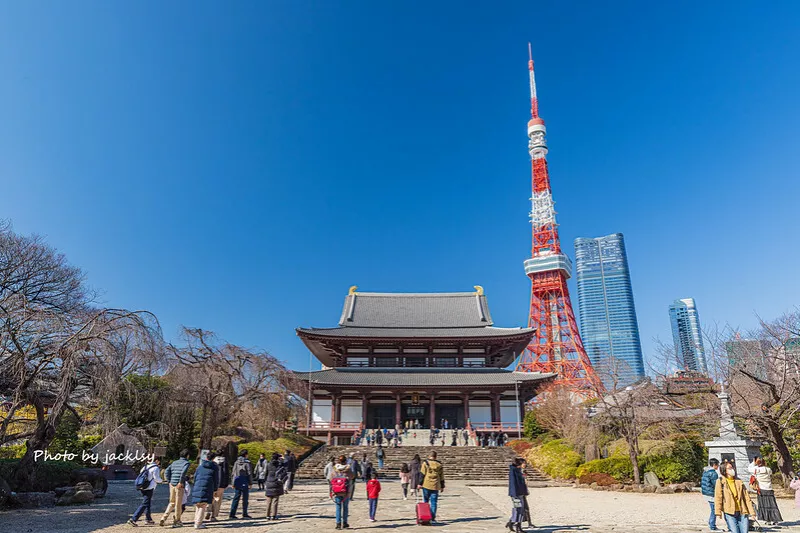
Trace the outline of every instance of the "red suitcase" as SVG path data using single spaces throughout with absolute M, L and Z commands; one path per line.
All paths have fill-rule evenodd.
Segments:
M 429 503 L 419 502 L 416 505 L 416 520 L 418 525 L 431 525 L 432 517 L 431 509 Z

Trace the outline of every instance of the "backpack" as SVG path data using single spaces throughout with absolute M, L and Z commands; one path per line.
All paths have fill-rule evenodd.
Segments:
M 151 466 L 153 467 L 143 469 L 135 479 L 135 488 L 141 491 L 146 489 L 150 484 L 150 478 L 149 474 L 151 470 L 155 465 Z
M 331 493 L 335 495 L 345 495 L 349 493 L 349 479 L 345 477 L 334 477 L 331 481 Z
M 284 467 L 279 467 L 276 471 L 275 478 L 276 476 L 276 480 L 280 483 L 285 483 L 288 478 L 288 473 L 286 468 Z

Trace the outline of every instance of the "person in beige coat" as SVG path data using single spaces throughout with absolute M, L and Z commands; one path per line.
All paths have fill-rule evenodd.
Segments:
M 720 476 L 716 483 L 715 490 L 715 512 L 718 517 L 724 517 L 730 533 L 749 533 L 749 517 L 755 515 L 752 503 L 746 487 L 741 479 L 736 476 L 735 464 L 725 463 L 720 469 Z

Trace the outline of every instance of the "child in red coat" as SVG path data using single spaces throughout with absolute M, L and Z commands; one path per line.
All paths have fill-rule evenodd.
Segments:
M 369 502 L 369 511 L 370 521 L 374 522 L 376 521 L 375 517 L 379 494 L 381 490 L 381 485 L 377 478 L 377 472 L 373 471 L 371 475 L 371 479 L 367 482 L 366 489 Z

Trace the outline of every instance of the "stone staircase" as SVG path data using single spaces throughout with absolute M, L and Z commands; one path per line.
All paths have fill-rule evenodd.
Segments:
M 378 472 L 380 478 L 398 479 L 402 463 L 409 463 L 416 453 L 424 460 L 431 450 L 435 450 L 445 469 L 445 479 L 455 480 L 507 482 L 509 463 L 517 456 L 511 448 L 505 447 L 494 448 L 467 446 L 401 446 L 397 448 L 384 448 L 386 455 L 384 468 Z M 364 452 L 377 469 L 378 461 L 375 455 L 376 447 L 356 446 L 323 446 L 300 464 L 296 475 L 297 479 L 324 479 L 323 471 L 329 457 L 349 456 L 354 451 L 359 462 Z M 548 478 L 530 466 L 526 470 L 528 480 L 534 482 L 547 482 Z

